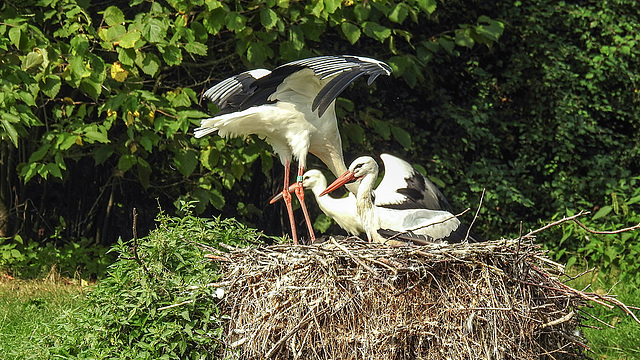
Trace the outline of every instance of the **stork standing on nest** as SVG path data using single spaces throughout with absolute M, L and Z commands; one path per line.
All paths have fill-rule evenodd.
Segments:
M 378 166 L 373 158 L 365 156 L 357 159 L 351 164 L 347 172 L 339 177 L 320 194 L 320 197 L 350 182 L 359 182 L 358 191 L 356 198 L 356 211 L 364 228 L 369 241 L 378 242 L 386 242 L 385 238 L 379 234 L 379 230 L 390 230 L 396 232 L 410 232 L 411 234 L 424 236 L 428 240 L 434 242 L 442 241 L 453 242 L 464 241 L 467 237 L 468 227 L 460 222 L 451 212 L 442 210 L 416 209 L 392 209 L 374 205 L 374 198 L 373 187 L 378 174 Z M 470 237 L 469 241 L 479 241 Z
M 337 176 L 346 170 L 335 111 L 335 100 L 349 84 L 361 76 L 367 75 L 369 85 L 380 75 L 391 75 L 391 67 L 377 60 L 358 56 L 339 55 L 335 56 L 323 56 L 295 61 L 278 67 L 271 71 L 263 69 L 251 70 L 222 81 L 205 92 L 204 97 L 218 106 L 220 112 L 211 118 L 202 120 L 200 127 L 194 132 L 197 138 L 217 131 L 219 135 L 225 137 L 244 136 L 255 134 L 264 139 L 271 145 L 285 167 L 283 195 L 289 217 L 294 244 L 298 244 L 289 188 L 290 163 L 293 157 L 298 163 L 298 172 L 294 191 L 302 207 L 311 240 L 315 238 L 304 200 L 302 176 L 306 167 L 306 157 L 309 152 L 317 156 Z
M 375 207 L 383 207 L 391 209 L 401 209 L 422 208 L 434 210 L 443 210 L 452 212 L 450 204 L 442 193 L 432 182 L 417 171 L 407 161 L 387 153 L 379 155 L 384 165 L 385 171 L 381 182 L 374 191 Z M 343 229 L 353 235 L 357 235 L 365 231 L 356 210 L 356 198 L 353 193 L 349 193 L 343 198 L 334 198 L 330 196 L 319 196 L 327 186 L 327 180 L 323 173 L 318 170 L 312 169 L 303 174 L 303 189 L 311 190 L 315 197 L 316 202 L 324 214 L 332 218 Z M 283 194 L 279 193 L 274 197 L 273 201 L 281 199 Z M 295 190 L 292 185 L 290 192 Z

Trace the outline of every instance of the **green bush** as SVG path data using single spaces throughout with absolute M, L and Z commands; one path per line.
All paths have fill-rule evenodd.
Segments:
M 216 287 L 208 286 L 219 278 L 217 264 L 204 258 L 206 246 L 219 247 L 219 242 L 235 246 L 246 246 L 247 241 L 255 241 L 261 235 L 232 219 L 205 219 L 192 216 L 193 207 L 183 209 L 185 216 L 180 218 L 170 217 L 163 213 L 158 216 L 158 228 L 142 239 L 118 242 L 111 250 L 118 254 L 118 260 L 110 266 L 108 274 L 88 295 L 87 306 L 64 326 L 54 344 L 52 352 L 59 356 L 83 358 L 154 359 L 212 359 L 218 357 L 224 332 L 223 326 L 226 321 L 218 306 L 222 293 Z
M 590 232 L 573 222 L 567 223 L 558 228 L 553 229 L 540 237 L 545 245 L 550 249 L 557 260 L 566 261 L 568 269 L 575 264 L 581 266 L 596 267 L 603 275 L 616 276 L 629 285 L 640 285 L 640 264 L 637 259 L 640 254 L 640 230 L 616 232 L 640 224 L 640 176 L 627 180 L 621 180 L 615 188 L 607 194 L 610 199 L 610 204 L 600 207 L 592 214 L 578 220 L 591 230 L 602 232 L 615 232 L 611 234 L 602 234 Z M 576 210 L 569 210 L 564 214 L 556 214 L 555 219 L 576 214 Z

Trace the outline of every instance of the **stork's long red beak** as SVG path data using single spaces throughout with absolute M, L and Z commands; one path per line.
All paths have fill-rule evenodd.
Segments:
M 269 203 L 272 204 L 273 204 L 283 198 L 282 191 L 271 198 Z M 293 185 L 290 185 L 289 190 L 290 193 L 294 193 L 295 191 L 295 184 L 291 184 Z
M 339 177 L 324 190 L 319 196 L 322 196 L 331 192 L 339 188 L 345 184 L 355 180 L 356 178 L 355 174 L 351 171 L 347 171 Z

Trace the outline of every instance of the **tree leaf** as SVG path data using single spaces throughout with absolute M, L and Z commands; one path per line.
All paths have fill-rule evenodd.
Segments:
M 260 17 L 261 23 L 266 29 L 270 29 L 274 27 L 276 25 L 278 18 L 276 12 L 271 9 L 267 7 L 261 7 L 260 12 Z
M 61 78 L 57 75 L 47 75 L 42 78 L 42 84 L 39 89 L 47 96 L 50 98 L 55 98 L 59 91 L 61 87 Z
M 388 18 L 392 21 L 398 23 L 403 23 L 409 13 L 409 8 L 407 4 L 403 3 L 398 3 L 393 9 L 389 15 Z
M 128 154 L 126 155 L 122 155 L 119 160 L 118 163 L 118 169 L 123 173 L 125 173 L 130 169 L 136 164 L 137 164 L 137 157 L 133 155 Z
M 348 22 L 343 22 L 341 25 L 341 29 L 347 39 L 352 45 L 356 43 L 360 37 L 361 35 L 361 31 L 359 27 L 355 25 Z
M 16 48 L 20 49 L 20 44 L 22 33 L 21 28 L 19 27 L 11 27 L 8 32 L 8 35 L 11 42 Z
M 30 69 L 39 67 L 43 62 L 44 60 L 42 54 L 38 52 L 32 51 L 27 54 L 22 60 L 21 68 L 26 71 Z
M 407 131 L 399 127 L 395 126 L 391 126 L 391 131 L 393 135 L 395 140 L 406 149 L 409 149 L 412 143 L 411 136 Z
M 230 30 L 236 32 L 238 32 L 245 29 L 246 25 L 246 17 L 236 12 L 229 12 L 226 16 L 226 27 Z
M 133 48 L 135 45 L 136 41 L 137 41 L 141 38 L 142 34 L 139 30 L 134 30 L 128 32 L 121 37 L 119 38 L 118 43 L 119 46 L 126 49 L 129 48 Z
M 5 114 L 3 114 L 3 118 L 1 122 L 3 128 L 4 128 L 5 132 L 9 137 L 11 141 L 17 149 L 18 145 L 18 139 L 19 137 L 17 132 L 15 128 L 10 122 L 5 119 L 4 120 Z
M 150 164 L 142 158 L 138 158 L 137 171 L 140 182 L 144 189 L 148 189 L 150 185 L 150 177 L 152 170 Z
M 489 25 L 480 25 L 475 27 L 477 33 L 483 36 L 492 41 L 497 41 L 503 33 L 504 29 L 504 24 L 500 21 L 489 19 L 486 17 L 480 17 L 480 21 L 487 21 Z
M 92 142 L 108 143 L 109 141 L 106 131 L 102 132 L 97 129 L 92 127 L 87 130 L 86 129 L 85 136 Z
M 392 34 L 390 29 L 379 24 L 374 22 L 363 22 L 363 27 L 364 33 L 370 37 L 378 40 L 382 42 L 386 39 Z
M 428 14 L 431 14 L 436 10 L 437 6 L 437 1 L 435 0 L 417 0 L 419 6 L 422 10 Z
M 45 168 L 46 172 L 47 172 L 51 174 L 55 177 L 61 179 L 63 178 L 62 175 L 60 167 L 55 163 L 48 163 Z
M 207 55 L 207 51 L 208 49 L 206 45 L 202 43 L 198 42 L 190 42 L 186 44 L 185 45 L 185 50 L 190 53 L 193 54 L 205 56 Z
M 472 48 L 474 46 L 475 42 L 471 36 L 471 30 L 467 28 L 465 29 L 456 29 L 455 32 L 455 43 L 459 46 L 463 46 L 468 48 Z
M 174 158 L 174 162 L 181 174 L 186 177 L 192 174 L 196 167 L 198 163 L 198 158 L 196 152 L 192 150 L 180 150 Z
M 166 64 L 170 66 L 178 65 L 182 63 L 182 54 L 181 49 L 173 45 L 169 45 L 167 46 L 160 46 L 158 47 L 161 53 Z
M 114 147 L 111 145 L 105 145 L 98 147 L 93 153 L 93 157 L 96 164 L 97 165 L 99 165 L 103 163 L 112 155 L 114 151 Z
M 159 43 L 165 41 L 167 35 L 167 31 L 168 27 L 164 22 L 156 18 L 150 18 L 144 22 L 142 30 L 142 34 L 147 41 L 151 43 Z
M 152 53 L 147 53 L 139 52 L 136 57 L 136 65 L 146 74 L 152 76 L 156 75 L 160 67 L 160 61 L 156 55 Z
M 257 42 L 252 42 L 247 50 L 247 59 L 254 64 L 260 64 L 265 63 L 266 59 L 273 56 L 273 50 L 264 42 L 259 41 Z
M 611 206 L 603 206 L 593 215 L 592 220 L 596 220 L 603 217 L 607 216 L 613 209 L 613 207 Z
M 103 17 L 104 21 L 107 25 L 112 26 L 118 25 L 123 23 L 125 19 L 123 13 L 118 7 L 114 6 L 111 6 L 104 10 Z
M 367 20 L 371 11 L 371 6 L 367 3 L 359 3 L 354 6 L 353 11 L 357 21 L 361 23 Z
M 33 163 L 42 160 L 47 153 L 51 146 L 49 143 L 46 143 L 42 145 L 41 144 L 40 148 L 31 154 L 28 161 L 29 163 Z
M 126 79 L 129 73 L 124 69 L 122 67 L 120 63 L 117 62 L 113 64 L 112 65 L 110 69 L 110 74 L 112 78 L 118 82 L 124 82 Z

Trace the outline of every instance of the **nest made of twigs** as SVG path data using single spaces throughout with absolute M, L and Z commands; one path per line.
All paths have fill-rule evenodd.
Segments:
M 575 310 L 590 300 L 601 302 L 611 299 L 596 299 L 563 284 L 557 277 L 563 273 L 562 266 L 549 260 L 541 249 L 527 239 L 502 240 L 475 244 L 429 245 L 418 247 L 367 243 L 353 238 L 338 241 L 332 238 L 322 244 L 309 246 L 278 245 L 235 250 L 225 256 L 224 277 L 226 311 L 230 317 L 227 340 L 227 356 L 243 359 L 498 359 L 580 358 L 586 346 L 578 330 L 580 319 Z

